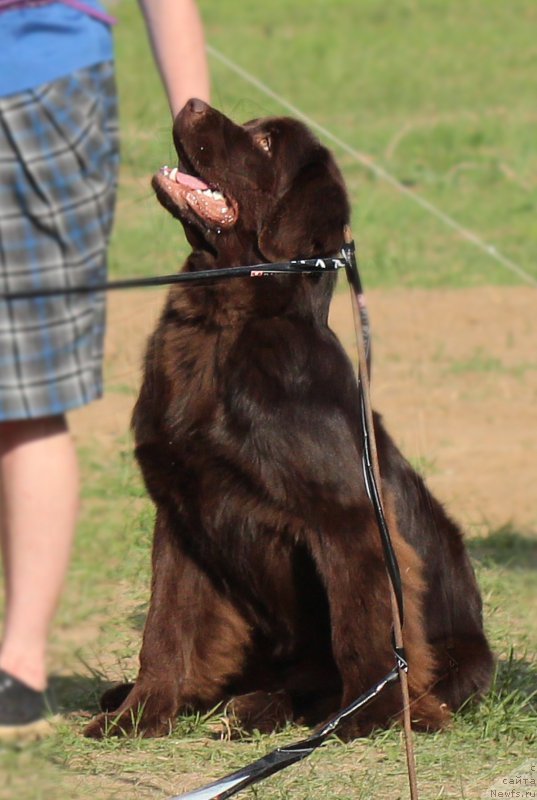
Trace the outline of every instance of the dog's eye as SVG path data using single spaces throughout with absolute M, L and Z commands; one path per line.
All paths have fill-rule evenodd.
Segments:
M 268 135 L 263 135 L 256 138 L 256 142 L 258 146 L 266 152 L 269 153 L 271 152 L 271 137 Z

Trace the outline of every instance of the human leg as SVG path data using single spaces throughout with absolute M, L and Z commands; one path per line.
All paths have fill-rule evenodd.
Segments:
M 0 527 L 0 537 L 6 577 L 6 615 L 0 654 L 0 739 L 42 715 L 47 635 L 67 568 L 76 518 L 78 499 L 78 477 L 75 453 L 63 414 L 88 403 L 102 395 L 102 363 L 105 311 L 103 294 L 54 295 L 33 300 L 3 300 L 0 316 Z M 106 252 L 113 215 L 118 159 L 116 106 L 112 63 L 101 63 L 23 92 L 0 99 L 0 150 L 6 195 L 0 226 L 0 290 L 5 293 L 98 283 L 106 279 Z
M 55 416 L 42 419 L 14 421 L 0 424 L 1 537 L 5 576 L 6 610 L 2 643 L 0 650 L 0 668 L 37 690 L 43 690 L 46 684 L 46 646 L 48 632 L 64 581 L 70 554 L 78 508 L 78 469 L 74 446 L 64 416 Z

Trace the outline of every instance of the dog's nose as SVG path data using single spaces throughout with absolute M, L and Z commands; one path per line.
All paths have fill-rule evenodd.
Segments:
M 202 100 L 197 98 L 191 98 L 187 104 L 188 108 L 191 113 L 200 114 L 206 111 L 208 107 L 208 104 Z

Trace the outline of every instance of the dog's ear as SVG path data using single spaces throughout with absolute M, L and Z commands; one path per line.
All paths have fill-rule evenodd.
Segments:
M 349 221 L 350 212 L 348 200 L 342 177 L 325 149 L 318 160 L 304 166 L 293 180 L 292 184 L 278 201 L 274 210 L 264 222 L 258 238 L 259 249 L 266 261 L 281 261 L 294 258 L 309 258 L 326 256 L 336 253 L 343 245 L 343 228 Z

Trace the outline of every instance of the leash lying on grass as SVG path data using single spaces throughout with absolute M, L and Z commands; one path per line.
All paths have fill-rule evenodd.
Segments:
M 0 299 L 13 301 L 67 295 L 176 284 L 202 285 L 220 280 L 242 277 L 255 278 L 286 274 L 320 274 L 345 268 L 350 289 L 358 354 L 358 399 L 360 410 L 363 445 L 362 465 L 368 495 L 374 509 L 382 545 L 390 586 L 395 667 L 371 688 L 329 720 L 323 727 L 306 739 L 273 751 L 249 765 L 230 774 L 206 786 L 188 793 L 174 796 L 169 800 L 223 800 L 305 758 L 321 746 L 328 737 L 340 730 L 345 721 L 370 703 L 388 686 L 399 680 L 402 692 L 405 741 L 411 800 L 418 799 L 410 715 L 407 672 L 408 668 L 402 635 L 403 601 L 401 578 L 387 523 L 385 519 L 369 389 L 371 356 L 369 321 L 350 228 L 346 227 L 344 245 L 339 256 L 313 259 L 298 259 L 287 262 L 262 264 L 144 278 L 123 279 L 82 286 L 70 286 L 28 290 L 11 293 L 0 293 Z
M 326 739 L 339 730 L 344 721 L 374 700 L 385 687 L 399 680 L 398 668 L 396 667 L 373 687 L 336 715 L 313 735 L 293 744 L 274 750 L 251 764 L 230 774 L 219 780 L 204 787 L 185 794 L 172 796 L 169 800 L 223 800 L 307 757 L 323 744 Z

